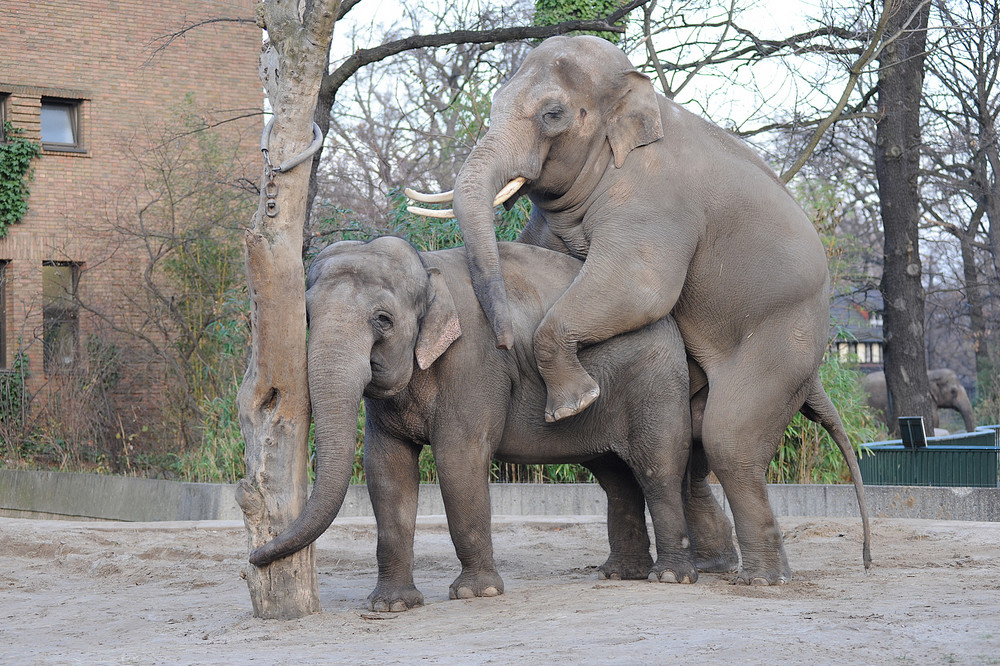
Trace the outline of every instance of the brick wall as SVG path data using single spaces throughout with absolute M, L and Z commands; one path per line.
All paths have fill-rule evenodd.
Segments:
M 227 146 L 237 146 L 232 167 L 251 176 L 259 171 L 259 137 L 263 96 L 256 71 L 262 31 L 251 23 L 221 22 L 199 27 L 166 44 L 163 38 L 196 21 L 220 17 L 253 19 L 255 0 L 159 0 L 36 0 L 3 3 L 0 31 L 0 99 L 7 118 L 31 140 L 40 140 L 42 98 L 79 102 L 80 148 L 66 151 L 47 147 L 35 162 L 28 215 L 0 241 L 0 263 L 6 262 L 7 358 L 0 360 L 7 368 L 19 345 L 27 351 L 35 387 L 45 381 L 42 351 L 42 274 L 44 262 L 73 262 L 82 266 L 81 295 L 104 310 L 127 316 L 130 305 L 124 298 L 142 248 L 134 242 L 109 251 L 114 244 L 109 224 L 133 214 L 143 204 L 135 157 L 162 140 L 161 128 L 178 121 L 178 107 L 184 102 L 212 125 Z M 121 386 L 134 386 L 136 403 L 156 398 L 150 392 L 152 370 L 137 367 Z M 88 332 L 109 324 L 81 312 L 81 347 Z M 234 226 L 249 220 L 232 220 Z

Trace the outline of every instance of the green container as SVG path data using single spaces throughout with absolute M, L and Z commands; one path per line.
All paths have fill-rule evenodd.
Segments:
M 927 447 L 915 448 L 904 447 L 901 440 L 865 444 L 858 460 L 865 484 L 962 487 L 997 487 L 1000 474 L 1000 449 L 997 442 L 998 428 L 986 427 L 971 433 L 927 438 Z

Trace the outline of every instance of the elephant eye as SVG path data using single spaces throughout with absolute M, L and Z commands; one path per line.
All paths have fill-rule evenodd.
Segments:
M 372 321 L 373 328 L 380 334 L 384 334 L 391 330 L 394 324 L 392 316 L 388 313 L 379 311 L 375 314 Z
M 562 117 L 564 112 L 561 107 L 557 107 L 551 109 L 547 111 L 543 114 L 543 119 L 548 123 L 559 121 Z

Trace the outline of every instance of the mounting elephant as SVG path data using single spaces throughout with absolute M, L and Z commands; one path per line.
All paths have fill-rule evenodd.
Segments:
M 702 407 L 702 445 L 696 453 L 718 477 L 731 504 L 742 557 L 738 582 L 780 583 L 792 576 L 766 491 L 765 474 L 787 424 L 796 412 L 823 403 L 824 417 L 846 442 L 840 419 L 819 382 L 817 370 L 828 342 L 829 280 L 825 250 L 812 223 L 770 168 L 741 141 L 655 92 L 649 78 L 637 71 L 619 48 L 596 36 L 552 37 L 534 49 L 494 97 L 489 128 L 461 168 L 453 190 L 454 212 L 464 237 L 474 288 L 500 348 L 512 347 L 512 318 L 493 225 L 494 206 L 515 187 L 532 201 L 532 215 L 519 240 L 553 249 L 586 260 L 572 284 L 549 308 L 534 334 L 535 357 L 548 389 L 546 420 L 557 421 L 579 412 L 607 390 L 577 360 L 578 349 L 639 328 L 672 312 L 693 362 L 692 377 Z M 439 202 L 448 195 L 429 195 Z
M 949 369 L 928 370 L 928 375 L 932 400 L 934 404 L 932 427 L 937 428 L 939 424 L 938 408 L 947 408 L 961 413 L 967 432 L 976 430 L 976 425 L 972 405 L 968 395 L 955 372 Z M 888 395 L 884 371 L 877 371 L 862 378 L 862 386 L 868 395 L 867 402 L 870 407 L 881 412 L 882 417 L 888 426 L 887 415 Z
M 378 582 L 368 601 L 374 610 L 404 610 L 423 603 L 413 581 L 413 547 L 419 476 L 417 462 L 420 447 L 429 443 L 434 454 L 450 532 L 463 570 L 449 588 L 452 599 L 502 594 L 503 584 L 493 561 L 488 477 L 491 458 L 518 463 L 581 463 L 590 469 L 608 494 L 610 557 L 600 569 L 604 576 L 694 583 L 698 574 L 683 509 L 682 486 L 690 449 L 689 379 L 683 343 L 674 321 L 669 317 L 581 352 L 581 361 L 607 388 L 603 402 L 578 418 L 550 425 L 542 418 L 545 390 L 532 353 L 531 337 L 544 313 L 577 276 L 581 263 L 572 257 L 521 243 L 499 246 L 509 290 L 513 343 L 511 353 L 496 350 L 492 332 L 473 293 L 464 248 L 419 253 L 400 238 L 382 237 L 368 243 L 345 241 L 326 247 L 313 262 L 307 276 L 308 372 L 316 435 L 316 482 L 302 515 L 274 539 L 251 553 L 250 561 L 259 567 L 310 544 L 329 526 L 341 507 L 352 472 L 358 404 L 364 395 L 366 410 L 364 469 L 378 527 Z M 653 564 L 645 517 L 646 503 L 652 515 L 657 558 Z M 719 523 L 717 539 L 732 542 L 730 525 Z

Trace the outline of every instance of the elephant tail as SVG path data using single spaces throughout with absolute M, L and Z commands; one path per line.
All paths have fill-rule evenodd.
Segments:
M 871 567 L 870 540 L 870 527 L 865 492 L 860 467 L 838 412 L 826 392 L 817 373 L 811 381 L 808 397 L 800 411 L 809 419 L 821 425 L 831 436 L 844 456 L 850 471 L 857 497 L 863 526 L 863 560 L 866 571 Z

